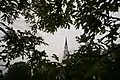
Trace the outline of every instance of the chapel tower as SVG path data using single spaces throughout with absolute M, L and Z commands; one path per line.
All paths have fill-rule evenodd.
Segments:
M 67 37 L 66 36 L 64 48 L 64 52 L 63 59 L 66 59 L 68 57 L 69 53 L 67 41 Z

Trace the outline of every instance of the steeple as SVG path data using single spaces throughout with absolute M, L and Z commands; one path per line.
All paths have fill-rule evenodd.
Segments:
M 65 39 L 64 51 L 64 55 L 63 58 L 66 59 L 69 54 L 68 46 L 67 41 L 67 36 Z
M 65 46 L 69 46 L 67 44 L 67 38 L 66 36 L 65 42 Z

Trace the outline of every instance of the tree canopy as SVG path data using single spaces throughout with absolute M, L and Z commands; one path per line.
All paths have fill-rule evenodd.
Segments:
M 23 79 L 31 79 L 35 80 L 39 79 L 48 80 L 84 80 L 119 80 L 120 78 L 120 73 L 119 75 L 120 69 L 120 53 L 119 55 L 120 49 L 119 39 L 120 37 L 120 18 L 118 15 L 117 17 L 111 14 L 113 14 L 119 12 L 120 2 L 119 0 L 1 0 L 0 3 L 0 25 L 5 27 L 0 27 L 0 31 L 4 32 L 4 36 L 0 38 L 0 46 L 3 50 L 0 50 L 0 61 L 2 61 L 6 64 L 1 66 L 5 66 L 8 70 L 6 74 L 2 74 L 2 72 L 0 72 L 1 80 L 8 79 L 13 79 L 13 76 L 19 76 L 21 80 L 21 76 L 22 76 L 26 77 Z M 58 28 L 69 29 L 74 26 L 76 29 L 80 29 L 81 27 L 84 32 L 81 35 L 76 37 L 76 40 L 80 46 L 78 50 L 77 50 L 72 54 L 65 60 L 63 62 L 59 62 L 59 61 L 58 57 L 54 54 L 53 53 L 53 58 L 54 58 L 58 61 L 56 62 L 51 62 L 51 61 L 47 59 L 47 53 L 43 50 L 44 51 L 39 51 L 36 47 L 36 45 L 42 45 L 40 44 L 48 45 L 41 36 L 36 35 L 39 30 L 42 31 L 49 33 L 54 33 Z M 16 19 L 17 19 L 21 16 L 23 16 L 26 22 L 31 24 L 31 30 L 19 31 L 21 30 L 15 30 L 9 26 L 9 25 L 14 23 Z M 26 57 L 27 55 L 28 59 L 27 63 L 21 62 L 11 65 L 10 62 L 20 56 L 24 59 L 25 55 Z M 20 75 L 22 74 L 20 73 L 25 73 L 25 75 Z M 82 46 L 81 43 L 85 43 Z M 98 35 L 102 37 L 97 37 Z M 28 77 L 28 73 L 30 73 L 29 75 Z

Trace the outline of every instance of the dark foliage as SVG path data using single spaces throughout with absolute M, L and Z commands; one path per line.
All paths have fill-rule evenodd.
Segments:
M 8 70 L 7 73 L 3 75 L 2 70 L 0 73 L 0 78 L 1 80 L 8 79 L 14 80 L 15 79 L 27 80 L 29 79 L 36 80 L 40 79 L 45 80 L 80 80 L 120 80 L 120 74 L 119 76 L 120 68 L 120 53 L 119 55 L 120 49 L 120 45 L 117 41 L 120 37 L 120 30 L 119 32 L 120 26 L 120 18 L 118 17 L 113 16 L 112 13 L 120 12 L 119 11 L 120 5 L 120 1 L 118 0 L 1 0 L 0 3 L 0 14 L 1 20 L 0 24 L 5 27 L 5 28 L 0 27 L 0 30 L 5 34 L 0 40 L 1 43 L 0 46 L 2 49 L 0 52 L 0 60 L 4 62 L 5 63 L 5 67 L 9 69 Z M 61 63 L 60 64 L 59 59 L 54 53 L 52 57 L 56 59 L 58 61 L 56 62 L 51 62 L 51 61 L 47 59 L 47 55 L 45 51 L 40 51 L 36 49 L 36 45 L 40 45 L 43 44 L 47 45 L 42 37 L 36 36 L 38 29 L 42 31 L 53 33 L 59 28 L 66 28 L 70 29 L 73 25 L 76 29 L 81 29 L 81 27 L 84 32 L 81 35 L 76 37 L 76 40 L 80 45 L 79 49 L 72 54 L 68 56 L 68 58 Z M 16 19 L 20 17 L 21 16 L 23 16 L 27 22 L 31 24 L 31 29 L 30 31 L 26 30 L 23 32 L 19 30 L 15 31 L 14 28 L 9 27 L 9 24 L 13 24 Z M 11 65 L 9 62 L 21 56 L 22 56 L 23 59 L 25 56 L 29 58 L 28 59 L 27 63 L 21 62 Z M 81 43 L 85 43 L 82 46 Z M 98 35 L 102 37 L 97 37 Z M 5 30 L 6 27 L 7 31 Z M 6 22 L 7 24 L 4 23 Z

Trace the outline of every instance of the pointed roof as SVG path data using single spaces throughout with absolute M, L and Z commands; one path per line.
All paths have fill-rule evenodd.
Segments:
M 65 47 L 67 44 L 67 38 L 66 36 L 65 43 Z

